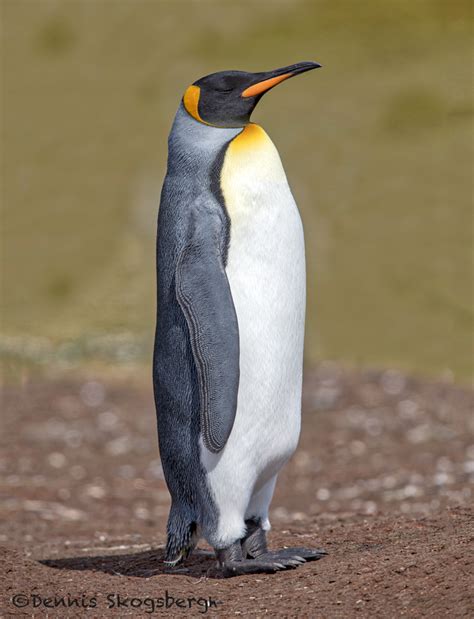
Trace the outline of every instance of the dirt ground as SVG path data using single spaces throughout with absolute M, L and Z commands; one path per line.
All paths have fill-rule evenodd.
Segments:
M 103 378 L 99 372 L 75 377 L 37 378 L 25 376 L 21 384 L 3 388 L 1 477 L 1 616 L 70 617 L 178 616 L 259 617 L 474 617 L 473 555 L 474 395 L 470 390 L 449 383 L 414 379 L 393 371 L 353 372 L 325 363 L 305 376 L 303 428 L 299 449 L 280 476 L 272 506 L 270 546 L 307 546 L 326 549 L 329 556 L 291 571 L 223 580 L 213 576 L 214 562 L 205 543 L 183 567 L 165 570 L 162 562 L 165 526 L 169 501 L 157 449 L 155 420 L 150 385 L 135 378 Z

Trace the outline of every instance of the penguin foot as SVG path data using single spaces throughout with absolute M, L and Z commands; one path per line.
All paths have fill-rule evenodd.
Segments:
M 318 560 L 327 555 L 327 552 L 321 549 L 313 549 L 301 547 L 292 547 L 290 548 L 286 548 L 279 550 L 266 552 L 258 556 L 256 560 L 283 562 L 288 561 L 299 565 L 308 561 L 313 561 Z
M 268 551 L 262 552 L 257 556 L 248 559 L 243 553 L 244 548 L 237 542 L 226 549 L 217 550 L 216 553 L 221 573 L 226 578 L 240 575 L 264 573 L 274 573 L 281 570 L 289 569 L 293 569 L 306 562 L 319 559 L 327 554 L 325 551 L 317 549 L 311 549 L 299 547 L 295 548 L 287 548 L 275 551 Z
M 286 548 L 276 551 L 269 551 L 267 547 L 266 532 L 261 528 L 259 519 L 250 519 L 245 521 L 247 529 L 246 534 L 241 540 L 242 559 L 254 559 L 275 561 L 280 563 L 286 560 L 294 560 L 298 564 L 305 562 L 319 559 L 327 554 L 324 550 L 299 547 L 295 548 Z
M 241 539 L 242 557 L 245 558 L 256 558 L 268 551 L 266 539 L 266 533 L 260 526 L 259 521 L 253 519 L 245 520 L 245 523 L 247 528 L 246 535 Z
M 240 540 L 225 549 L 216 549 L 216 555 L 221 574 L 226 578 L 246 574 L 269 573 L 273 573 L 280 570 L 296 566 L 287 562 L 275 561 L 270 559 L 266 560 L 254 559 L 255 558 L 248 559 L 243 556 Z
M 220 565 L 222 575 L 226 578 L 242 575 L 268 573 L 274 573 L 281 570 L 296 568 L 298 564 L 289 560 L 277 561 L 254 559 L 243 559 L 239 561 L 233 561 L 222 563 Z

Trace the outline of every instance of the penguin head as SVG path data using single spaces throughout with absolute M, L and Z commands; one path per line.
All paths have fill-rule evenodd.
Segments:
M 295 64 L 271 71 L 254 73 L 238 71 L 226 71 L 214 73 L 201 78 L 188 87 L 183 97 L 183 104 L 187 112 L 196 120 L 204 124 L 216 127 L 242 127 L 249 123 L 251 113 L 262 96 L 276 85 L 289 78 L 304 72 L 321 67 L 318 63 L 308 61 Z

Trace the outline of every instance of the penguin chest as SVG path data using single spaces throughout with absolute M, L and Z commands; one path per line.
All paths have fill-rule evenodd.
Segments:
M 221 186 L 230 221 L 230 240 L 226 270 L 238 319 L 240 343 L 240 378 L 237 415 L 230 441 L 237 440 L 251 447 L 258 444 L 258 449 L 252 452 L 257 461 L 256 465 L 264 477 L 275 474 L 295 448 L 299 437 L 305 304 L 305 267 L 303 231 L 300 216 L 292 195 L 276 148 L 263 130 L 256 125 L 250 125 L 229 144 L 221 175 Z

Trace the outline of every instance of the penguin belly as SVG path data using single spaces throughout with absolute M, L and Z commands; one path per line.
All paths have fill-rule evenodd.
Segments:
M 250 124 L 231 142 L 226 152 L 221 173 L 221 187 L 230 223 L 230 238 L 226 269 L 238 321 L 240 346 L 240 378 L 235 422 L 227 443 L 219 454 L 211 454 L 201 443 L 201 457 L 207 476 L 207 481 L 219 511 L 218 527 L 209 540 L 215 547 L 224 547 L 245 533 L 245 518 L 259 518 L 264 529 L 269 529 L 268 510 L 278 472 L 294 451 L 298 442 L 300 426 L 305 302 L 305 262 L 303 229 L 299 213 L 289 187 L 277 150 L 268 136 L 258 125 Z

